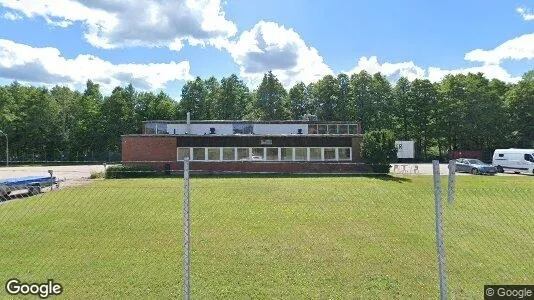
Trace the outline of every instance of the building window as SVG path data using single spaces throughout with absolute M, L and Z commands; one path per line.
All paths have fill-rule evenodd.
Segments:
M 333 124 L 335 125 L 330 124 L 332 125 L 328 125 L 328 134 L 337 134 L 337 125 Z
M 310 160 L 313 161 L 318 161 L 322 160 L 322 156 L 321 153 L 322 148 L 321 148 L 315 147 L 317 148 L 310 148 Z
M 209 148 L 207 149 L 208 153 L 208 160 L 212 161 L 216 161 L 220 160 L 220 148 Z
M 273 161 L 278 161 L 278 148 L 266 148 L 266 160 Z
M 306 161 L 307 159 L 307 148 L 295 148 L 295 160 L 298 161 Z
M 156 123 L 156 128 L 157 134 L 168 134 L 167 129 L 167 124 L 165 123 Z
M 293 160 L 293 148 L 281 148 L 281 160 L 284 161 L 289 161 Z
M 349 134 L 357 134 L 357 124 L 349 124 Z
M 327 125 L 325 124 L 321 124 L 319 125 L 318 126 L 318 134 L 326 134 L 327 132 Z
M 324 160 L 336 160 L 336 148 L 324 148 Z
M 223 160 L 227 161 L 231 161 L 235 160 L 235 148 L 223 148 Z M 248 148 L 247 151 L 248 153 Z
M 264 148 L 252 148 L 252 152 L 251 156 L 256 158 L 256 157 L 262 160 L 264 159 Z
M 345 147 L 341 148 L 338 148 L 338 160 L 351 160 L 351 148 Z
M 145 125 L 145 129 L 144 133 L 147 134 L 155 134 L 156 132 L 156 124 L 154 123 L 146 123 Z
M 205 148 L 193 148 L 193 160 L 205 160 Z
M 338 128 L 337 133 L 340 134 L 348 134 L 348 125 L 346 124 L 340 124 L 342 125 L 338 125 Z
M 308 127 L 308 134 L 317 134 L 317 125 L 315 124 L 309 124 Z
M 255 159 L 253 160 L 284 161 L 349 161 L 352 159 L 352 148 L 348 147 L 314 147 L 306 148 L 302 147 L 294 148 L 287 147 L 279 148 L 272 147 L 264 148 L 215 148 L 177 148 L 177 161 L 183 161 L 185 157 L 189 157 L 192 153 L 192 160 L 199 161 L 220 161 L 221 159 L 225 161 L 244 160 Z M 529 155 L 529 158 L 533 157 Z
M 248 160 L 249 156 L 249 148 L 237 148 L 237 159 L 240 160 Z
M 178 148 L 178 158 L 176 158 L 180 161 L 183 161 L 185 157 L 190 157 L 190 148 Z
M 239 123 L 237 124 L 233 124 L 233 133 L 236 134 L 252 134 L 253 132 L 253 125 L 251 124 L 243 124 Z

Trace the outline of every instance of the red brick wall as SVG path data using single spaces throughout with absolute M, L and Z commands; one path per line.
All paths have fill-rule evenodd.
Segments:
M 456 150 L 451 153 L 451 157 L 452 159 L 463 158 L 471 158 L 482 159 L 482 151 L 478 150 Z
M 341 162 L 246 162 L 198 162 L 192 161 L 190 167 L 192 172 L 208 173 L 213 172 L 249 172 L 258 173 L 262 172 L 275 173 L 354 173 L 365 172 L 367 169 L 364 164 L 360 164 L 348 162 L 345 163 Z
M 195 161 L 191 162 L 191 171 L 198 173 L 239 172 L 249 172 L 288 173 L 352 173 L 369 172 L 368 167 L 361 163 L 355 163 L 359 158 L 360 149 L 359 144 L 362 138 L 355 138 L 353 141 L 353 162 L 252 162 L 248 161 L 226 162 L 201 162 Z M 122 136 L 122 161 L 124 165 L 150 165 L 156 170 L 165 170 L 165 165 L 170 165 L 171 170 L 179 172 L 183 169 L 183 162 L 177 162 L 177 137 L 167 136 Z
M 161 136 L 122 136 L 122 162 L 143 161 L 176 161 L 177 157 L 177 137 Z
M 345 163 L 329 162 L 252 162 L 246 161 L 242 162 L 238 161 L 228 162 L 206 162 L 192 161 L 190 164 L 190 169 L 192 173 L 224 173 L 239 172 L 262 173 L 362 173 L 371 172 L 370 168 L 366 165 L 361 163 L 353 163 L 349 162 Z M 181 173 L 183 169 L 183 162 L 170 161 L 168 162 L 136 163 L 134 162 L 126 163 L 126 165 L 151 165 L 156 170 L 165 171 L 165 165 L 169 164 L 172 173 Z

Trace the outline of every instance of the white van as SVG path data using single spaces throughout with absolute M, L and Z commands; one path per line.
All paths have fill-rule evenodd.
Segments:
M 520 173 L 534 174 L 534 149 L 516 149 L 513 148 L 509 149 L 497 149 L 494 151 L 492 164 L 497 168 L 498 172 L 510 171 L 511 172 Z

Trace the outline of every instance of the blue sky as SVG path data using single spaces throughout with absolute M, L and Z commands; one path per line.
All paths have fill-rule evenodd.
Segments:
M 298 81 L 312 82 L 327 74 L 351 73 L 363 70 L 382 73 L 393 79 L 403 75 L 410 79 L 423 78 L 438 81 L 447 73 L 483 72 L 488 77 L 515 83 L 525 71 L 534 69 L 534 3 L 527 1 L 425 1 L 421 0 L 401 1 L 293 0 L 289 1 L 207 0 L 140 0 L 136 1 L 102 0 L 75 1 L 71 0 L 40 1 L 22 0 L 0 0 L 0 83 L 4 84 L 16 80 L 28 84 L 52 86 L 60 84 L 83 90 L 85 80 L 91 79 L 101 84 L 105 93 L 115 86 L 131 82 L 140 89 L 166 91 L 178 99 L 183 83 L 197 76 L 204 78 L 211 76 L 219 78 L 236 73 L 252 88 L 256 87 L 265 71 L 272 70 L 288 89 Z

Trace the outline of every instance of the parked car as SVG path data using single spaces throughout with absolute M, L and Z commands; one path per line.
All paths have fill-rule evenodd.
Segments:
M 481 174 L 486 174 L 493 175 L 497 173 L 497 169 L 492 165 L 483 162 L 477 159 L 462 158 L 457 159 L 455 164 L 456 166 L 456 172 L 466 172 L 470 173 L 474 175 Z

